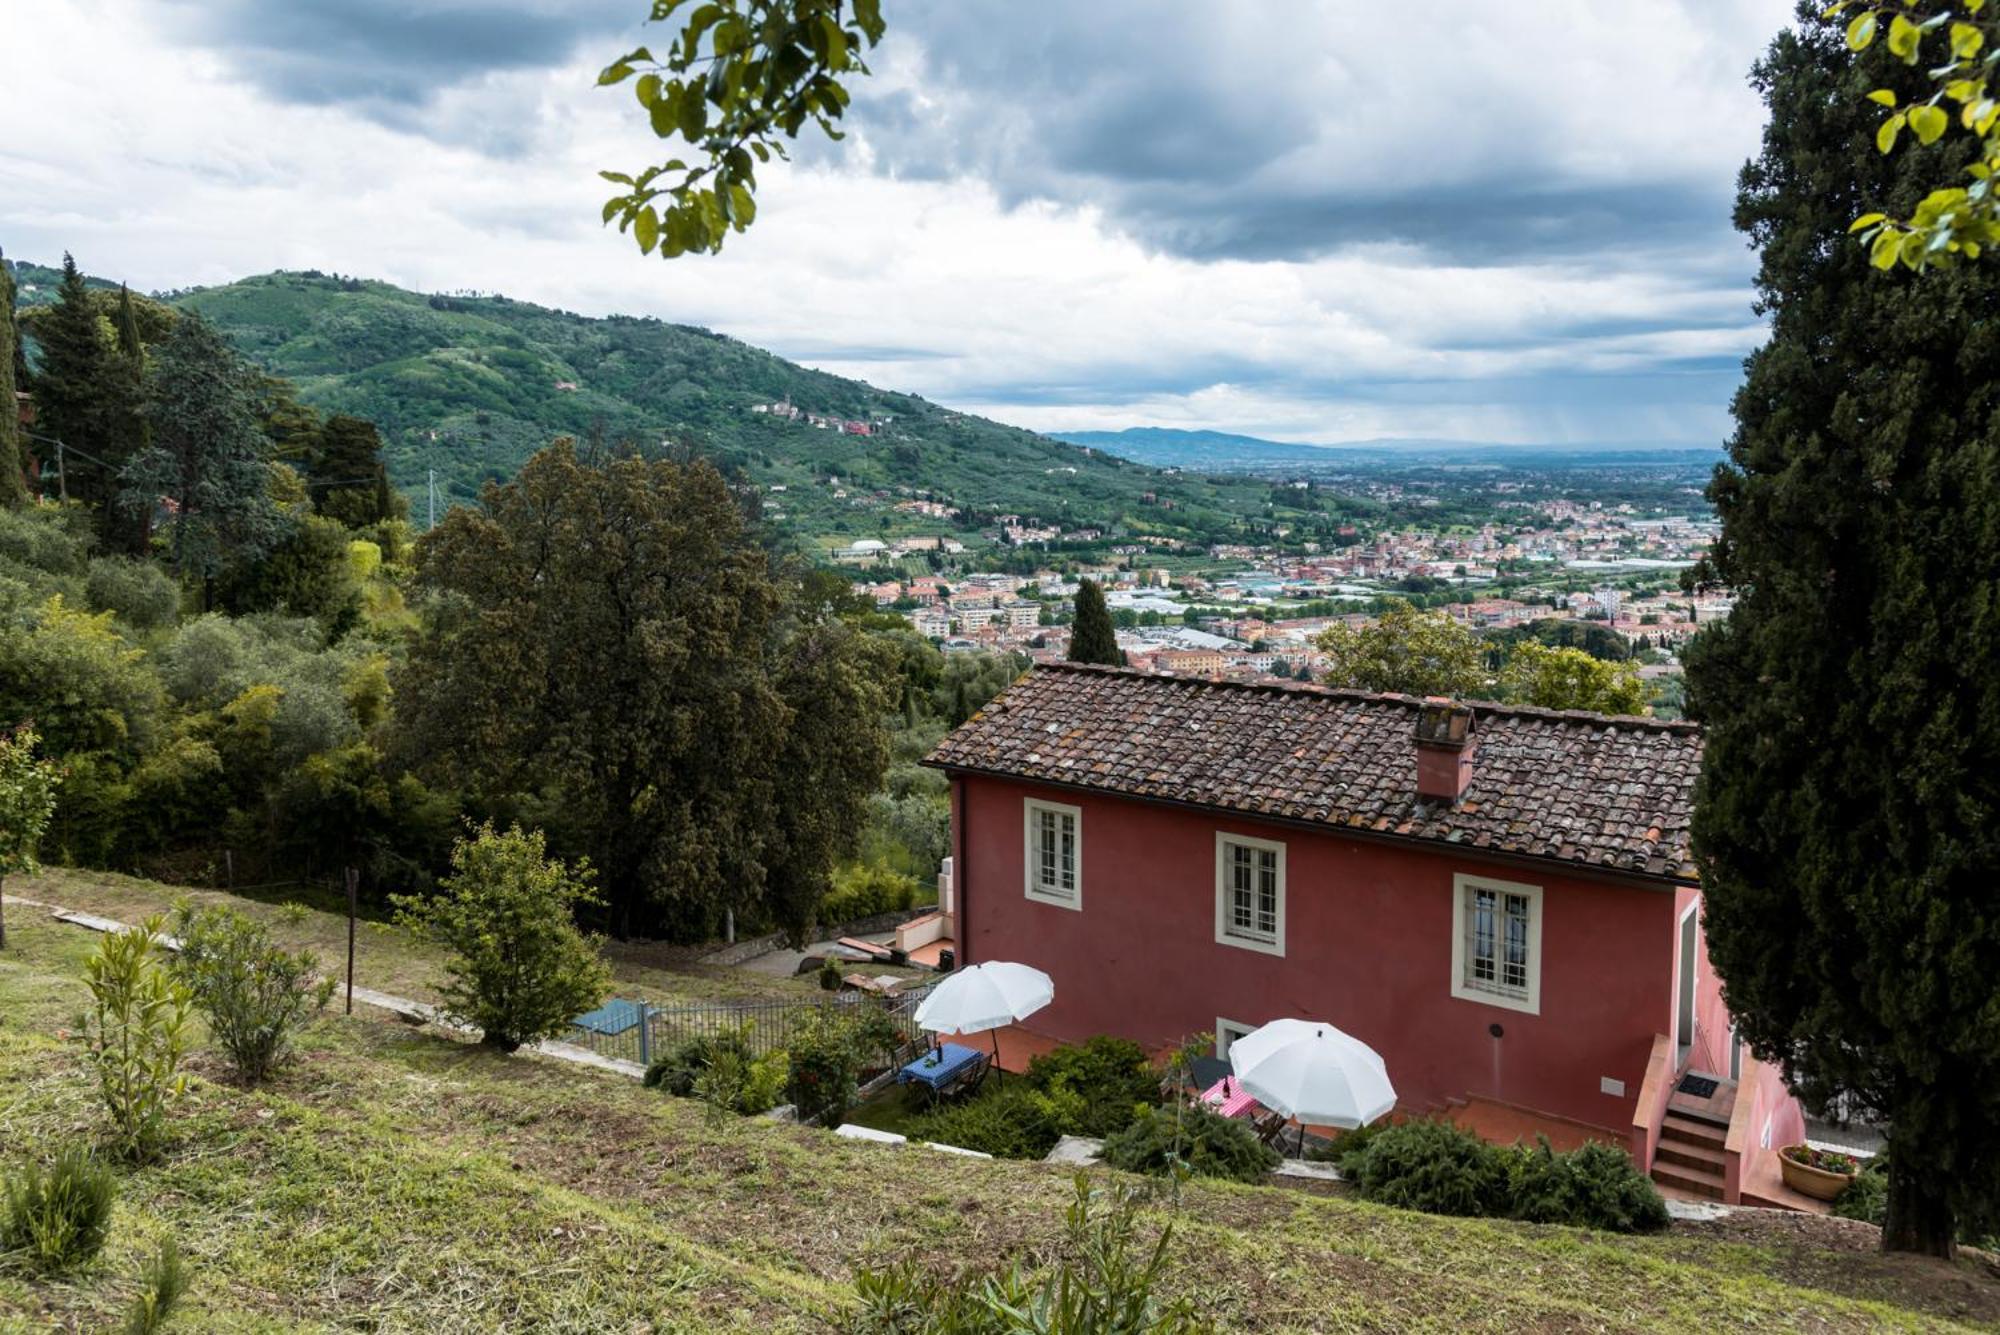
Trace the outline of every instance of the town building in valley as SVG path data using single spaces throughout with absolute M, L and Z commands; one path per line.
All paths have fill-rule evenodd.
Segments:
M 1729 1200 L 1799 1204 L 1780 1184 L 1775 1149 L 1803 1138 L 1802 1111 L 1777 1074 L 1736 1041 L 1702 937 L 1702 900 L 1687 828 L 1702 739 L 1692 724 L 1324 689 L 1149 675 L 1074 664 L 1037 667 L 942 743 L 928 760 L 951 778 L 954 934 L 960 961 L 1018 960 L 1051 973 L 1056 1001 L 1029 1021 L 1034 1038 L 1074 1041 L 1109 1032 L 1161 1050 L 1196 1032 L 1214 1032 L 1220 1056 L 1234 1038 L 1281 1016 L 1327 1020 L 1382 1054 L 1406 1115 L 1444 1115 L 1500 1141 L 1546 1132 L 1559 1145 L 1595 1138 L 1625 1146 L 1667 1188 Z

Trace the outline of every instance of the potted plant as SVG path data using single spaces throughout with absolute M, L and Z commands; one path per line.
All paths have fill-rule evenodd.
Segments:
M 1781 1172 L 1786 1185 L 1803 1194 L 1819 1200 L 1831 1201 L 1840 1196 L 1858 1175 L 1859 1165 L 1853 1157 L 1839 1152 L 1818 1150 L 1801 1143 L 1783 1147 L 1780 1151 Z

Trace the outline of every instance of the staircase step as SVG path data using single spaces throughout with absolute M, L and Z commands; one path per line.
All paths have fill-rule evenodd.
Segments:
M 1674 1140 L 1663 1137 L 1658 1144 L 1656 1151 L 1656 1161 L 1720 1174 L 1724 1172 L 1727 1161 L 1726 1151 L 1720 1148 Z
M 1694 1118 L 1670 1111 L 1661 1122 L 1661 1140 L 1689 1144 L 1720 1151 L 1726 1148 L 1727 1126 L 1705 1119 Z
M 1725 1180 L 1720 1171 L 1712 1172 L 1683 1165 L 1656 1162 L 1650 1175 L 1656 1183 L 1686 1192 L 1719 1200 L 1725 1198 Z

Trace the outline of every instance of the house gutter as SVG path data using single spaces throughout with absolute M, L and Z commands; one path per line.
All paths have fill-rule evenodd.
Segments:
M 1181 811 L 1255 821 L 1306 832 L 1435 853 L 1448 852 L 1503 865 L 1544 870 L 1554 867 L 1581 879 L 1602 880 L 1658 892 L 1699 888 L 1698 879 L 1648 873 L 1527 853 L 1519 853 L 1438 839 L 1401 835 L 1390 832 L 1131 792 L 1078 783 L 935 761 L 927 758 L 918 764 L 942 771 L 959 783 L 960 811 L 965 811 L 963 778 L 973 776 L 1153 805 Z

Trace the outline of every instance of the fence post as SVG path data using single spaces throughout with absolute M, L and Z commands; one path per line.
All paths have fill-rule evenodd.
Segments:
M 638 1003 L 639 1031 L 638 1043 L 640 1065 L 650 1066 L 650 1008 L 642 998 Z

